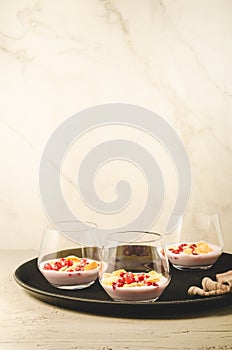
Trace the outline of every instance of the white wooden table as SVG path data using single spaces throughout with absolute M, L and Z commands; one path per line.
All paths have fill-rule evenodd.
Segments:
M 24 262 L 33 258 L 38 254 L 34 251 L 0 251 L 0 276 L 0 350 L 49 350 L 53 349 L 60 350 L 87 349 L 91 350 L 146 349 L 184 349 L 219 350 L 232 349 L 232 305 L 218 309 L 214 312 L 204 313 L 194 318 L 162 319 L 155 319 L 151 320 L 116 318 L 97 316 L 59 308 L 42 302 L 32 297 L 14 281 L 12 276 L 15 269 Z

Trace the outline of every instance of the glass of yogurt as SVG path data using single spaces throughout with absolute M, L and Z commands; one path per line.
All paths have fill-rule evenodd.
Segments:
M 97 234 L 97 226 L 93 223 L 85 221 L 86 222 L 74 221 L 62 221 L 45 227 L 42 240 L 37 264 L 40 271 L 47 281 L 56 288 L 65 289 L 82 289 L 90 286 L 97 280 L 100 266 L 100 248 L 98 247 Z
M 99 275 L 99 280 L 102 287 L 105 291 L 114 301 L 127 302 L 153 302 L 158 299 L 170 282 L 169 265 L 168 259 L 166 254 L 164 241 L 161 235 L 157 233 L 141 231 L 128 231 L 124 232 L 113 233 L 109 235 L 102 249 L 102 254 L 101 265 Z
M 213 266 L 221 255 L 223 250 L 223 242 L 221 226 L 219 216 L 219 214 L 211 210 L 205 210 L 203 211 L 194 209 L 190 212 L 182 216 L 179 216 L 179 222 L 177 228 L 170 234 L 166 236 L 166 248 L 169 260 L 175 268 L 182 270 L 187 270 L 208 269 Z

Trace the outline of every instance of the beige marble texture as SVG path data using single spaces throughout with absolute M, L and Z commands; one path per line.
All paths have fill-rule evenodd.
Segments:
M 1 245 L 2 249 L 38 249 L 43 227 L 48 220 L 43 210 L 39 190 L 39 167 L 42 154 L 47 141 L 54 130 L 69 117 L 85 108 L 105 103 L 117 102 L 135 104 L 146 108 L 158 114 L 167 121 L 181 139 L 187 151 L 192 170 L 192 191 L 190 205 L 214 208 L 220 213 L 226 251 L 232 252 L 232 33 L 232 2 L 228 0 L 126 0 L 20 0 L 0 0 L 0 153 L 1 161 L 0 184 L 0 209 Z M 176 197 L 176 174 L 165 151 L 150 138 L 138 130 L 115 129 L 99 131 L 85 136 L 75 147 L 76 166 L 87 150 L 104 139 L 124 136 L 144 145 L 159 158 L 165 182 L 167 197 L 164 206 L 166 214 Z M 102 224 L 111 225 L 111 221 L 103 215 L 92 212 L 75 195 L 71 180 L 75 174 L 67 155 L 63 189 L 72 210 Z M 146 190 L 143 178 L 125 165 L 124 171 L 129 182 L 133 177 L 132 186 L 135 190 L 131 208 L 127 210 L 126 215 L 120 214 L 112 223 L 123 222 L 136 216 L 144 201 Z M 106 167 L 98 173 L 97 193 L 105 200 L 112 200 L 114 183 L 118 181 L 117 174 Z M 155 229 L 162 231 L 163 221 L 156 223 Z

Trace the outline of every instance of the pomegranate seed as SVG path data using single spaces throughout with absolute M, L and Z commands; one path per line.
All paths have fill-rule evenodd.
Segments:
M 53 269 L 51 264 L 50 263 L 46 263 L 43 268 L 45 270 L 52 270 Z
M 69 267 L 73 265 L 73 261 L 71 260 L 67 260 L 67 266 L 69 266 Z
M 151 286 L 152 284 L 152 282 L 148 281 L 146 283 L 147 286 Z
M 119 287 L 123 287 L 125 283 L 123 282 L 121 283 L 117 283 L 116 286 Z
M 140 282 L 144 281 L 145 277 L 144 275 L 140 274 L 137 278 L 139 282 Z
M 54 267 L 55 267 L 59 270 L 61 267 L 62 269 L 62 263 L 60 261 L 56 261 L 58 262 L 55 262 Z
M 129 272 L 125 274 L 124 279 L 126 284 L 129 284 L 134 282 L 134 276 L 132 272 Z
M 59 261 L 62 265 L 62 267 L 66 266 L 66 259 L 65 258 L 61 258 Z
M 124 255 L 129 256 L 131 255 L 130 247 L 128 246 L 127 245 L 124 249 L 124 253 L 123 251 Z
M 187 244 L 186 243 L 182 243 L 182 245 L 181 243 L 179 247 L 181 247 L 182 248 L 187 246 Z
M 123 283 L 124 284 L 125 283 L 124 279 L 120 278 L 117 280 L 117 283 L 120 283 L 118 284 Z
M 192 244 L 188 247 L 190 248 L 193 249 L 191 248 L 196 248 L 196 244 L 192 243 L 194 244 Z
M 174 254 L 179 254 L 180 252 L 180 250 L 178 249 L 170 248 L 169 250 Z

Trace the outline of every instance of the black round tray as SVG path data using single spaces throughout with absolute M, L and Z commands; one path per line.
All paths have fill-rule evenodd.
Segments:
M 104 291 L 97 280 L 90 288 L 79 290 L 64 290 L 55 288 L 48 283 L 37 268 L 37 258 L 24 263 L 15 270 L 14 277 L 17 283 L 31 294 L 38 299 L 53 305 L 89 313 L 110 316 L 141 318 L 174 317 L 182 316 L 185 314 L 196 313 L 204 311 L 214 312 L 216 308 L 231 304 L 232 298 L 232 293 L 226 294 L 220 296 L 202 297 L 199 296 L 193 297 L 188 296 L 187 291 L 191 285 L 201 286 L 201 281 L 203 277 L 207 276 L 215 280 L 215 275 L 232 269 L 232 254 L 223 253 L 217 262 L 211 269 L 203 271 L 179 271 L 171 266 L 171 282 L 162 295 L 156 302 L 152 303 L 114 302 Z

